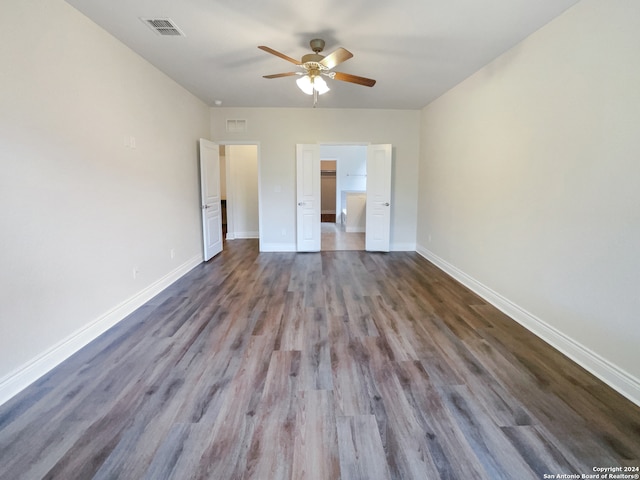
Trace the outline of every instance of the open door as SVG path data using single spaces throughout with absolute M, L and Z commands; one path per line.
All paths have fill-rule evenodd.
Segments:
M 204 247 L 203 252 L 204 261 L 207 261 L 223 250 L 222 229 L 221 198 L 220 187 L 220 168 L 219 145 L 204 139 L 200 139 L 200 168 L 201 190 L 201 200 L 203 231 L 203 243 Z
M 321 193 L 319 145 L 296 144 L 297 183 L 297 252 L 316 252 L 321 250 Z
M 367 251 L 377 251 L 388 252 L 390 248 L 390 224 L 392 148 L 391 144 L 383 144 L 379 145 L 369 145 L 367 155 L 367 182 L 365 247 Z

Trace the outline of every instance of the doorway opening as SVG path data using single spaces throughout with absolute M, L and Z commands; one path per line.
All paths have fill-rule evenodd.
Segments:
M 390 252 L 391 223 L 392 148 L 392 144 L 370 144 L 363 147 L 362 152 L 366 151 L 364 165 L 367 173 L 342 172 L 340 159 L 336 163 L 336 200 L 349 193 L 346 186 L 341 183 L 342 178 L 359 177 L 365 182 L 364 195 L 364 231 L 365 240 L 364 251 Z M 321 238 L 321 192 L 320 165 L 322 144 L 296 144 L 296 252 L 317 252 L 323 250 Z M 343 222 L 345 233 L 349 233 L 349 207 L 344 200 L 346 215 Z M 351 193 L 360 194 L 364 192 L 360 189 Z M 342 211 L 338 212 L 342 222 Z M 343 204 L 340 200 L 341 208 Z
M 365 250 L 366 208 L 366 192 L 367 144 L 320 144 L 321 192 L 321 251 L 350 250 Z
M 255 143 L 242 143 L 220 142 L 220 164 L 222 219 L 224 236 L 225 241 L 248 238 L 259 238 L 259 192 L 258 187 L 259 145 Z

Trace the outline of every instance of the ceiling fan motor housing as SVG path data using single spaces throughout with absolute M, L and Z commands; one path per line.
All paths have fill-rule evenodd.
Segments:
M 325 45 L 325 41 L 321 39 L 312 39 L 310 42 L 310 46 L 312 50 L 316 53 L 320 52 L 324 49 Z
M 326 57 L 319 54 L 325 47 L 325 41 L 321 39 L 312 39 L 310 42 L 310 46 L 314 53 L 304 55 L 301 60 L 304 67 L 312 78 L 319 75 L 320 71 L 327 70 L 325 66 L 319 63 Z
M 325 58 L 323 55 L 315 54 L 307 54 L 303 56 L 301 60 L 302 64 L 313 63 L 318 63 Z

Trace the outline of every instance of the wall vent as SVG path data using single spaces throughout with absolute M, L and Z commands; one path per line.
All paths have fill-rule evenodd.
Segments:
M 247 121 L 243 119 L 227 119 L 226 124 L 226 128 L 227 132 L 234 132 L 232 133 L 245 132 L 247 129 Z
M 141 18 L 141 20 L 155 32 L 159 35 L 164 36 L 185 36 L 185 34 L 177 27 L 173 21 L 168 18 Z

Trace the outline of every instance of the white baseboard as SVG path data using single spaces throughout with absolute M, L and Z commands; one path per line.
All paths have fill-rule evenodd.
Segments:
M 366 231 L 364 226 L 347 226 L 344 230 L 348 233 L 363 233 Z
M 138 293 L 123 302 L 41 354 L 13 372 L 0 379 L 0 405 L 4 403 L 24 389 L 99 336 L 183 276 L 202 262 L 202 257 L 199 255 L 192 258 Z
M 255 239 L 259 238 L 259 232 L 255 231 L 250 231 L 252 232 L 235 232 L 233 239 Z
M 416 251 L 416 244 L 414 243 L 394 243 L 390 245 L 390 251 L 397 251 L 412 252 Z
M 294 252 L 298 250 L 296 244 L 282 244 L 271 243 L 267 244 L 261 244 L 261 252 Z M 408 251 L 412 252 L 416 251 L 416 245 L 413 243 L 395 243 L 390 245 L 390 251 Z
M 284 243 L 280 244 L 276 243 L 262 243 L 260 247 L 260 251 L 265 252 L 296 252 L 297 248 L 296 244 Z
M 634 403 L 640 406 L 640 380 L 555 328 L 547 323 L 476 280 L 422 246 L 417 245 L 416 252 L 428 260 L 533 333 L 584 368 Z

